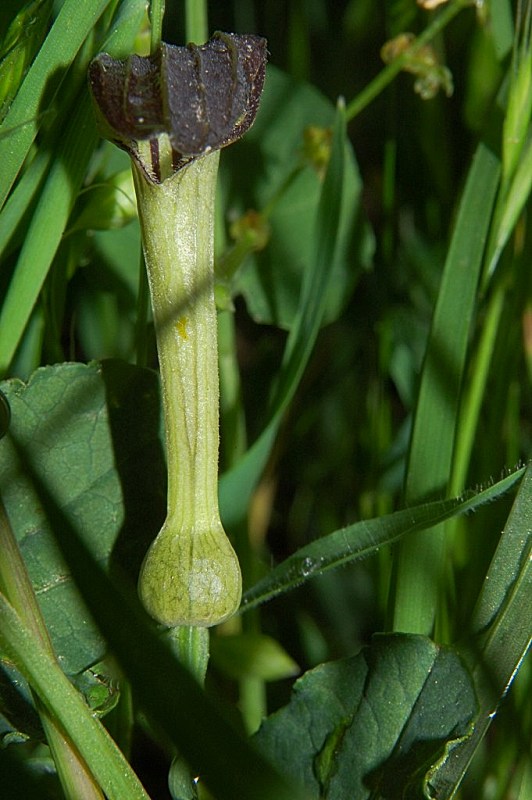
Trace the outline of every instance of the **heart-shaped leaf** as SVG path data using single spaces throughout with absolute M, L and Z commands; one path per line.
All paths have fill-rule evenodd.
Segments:
M 70 674 L 79 672 L 102 658 L 105 648 L 73 584 L 33 488 L 17 455 L 16 444 L 22 446 L 36 469 L 50 487 L 58 503 L 82 532 L 86 543 L 97 560 L 112 570 L 117 564 L 135 580 L 143 553 L 154 535 L 164 510 L 165 470 L 159 431 L 159 396 L 157 374 L 118 362 L 107 362 L 102 364 L 63 364 L 37 370 L 26 385 L 18 380 L 5 381 L 1 386 L 11 408 L 10 432 L 0 443 L 0 482 L 3 500 L 63 668 Z
M 471 679 L 459 656 L 451 649 L 440 647 L 426 637 L 406 634 L 375 635 L 370 645 L 352 658 L 324 664 L 308 672 L 296 682 L 290 703 L 268 718 L 255 737 L 255 742 L 280 770 L 304 786 L 311 798 L 322 800 L 394 800 L 423 797 L 423 780 L 430 767 L 442 758 L 452 742 L 469 734 L 477 706 Z

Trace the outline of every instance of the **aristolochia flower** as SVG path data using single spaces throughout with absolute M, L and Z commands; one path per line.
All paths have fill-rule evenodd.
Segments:
M 241 577 L 239 563 L 221 524 L 218 506 L 218 447 L 219 401 L 216 310 L 214 300 L 214 203 L 219 150 L 239 138 L 251 125 L 256 115 L 265 75 L 266 41 L 260 37 L 218 33 L 204 46 L 173 47 L 163 44 L 156 55 L 117 61 L 102 53 L 90 65 L 90 84 L 107 137 L 131 154 L 145 258 L 151 295 L 158 350 L 165 421 L 168 470 L 167 519 L 144 559 L 138 587 L 144 606 L 155 619 L 166 626 L 211 626 L 235 613 L 241 598 Z

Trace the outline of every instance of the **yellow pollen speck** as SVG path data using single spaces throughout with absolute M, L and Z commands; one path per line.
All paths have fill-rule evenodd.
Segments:
M 188 318 L 186 317 L 181 317 L 177 322 L 175 327 L 180 337 L 184 340 L 188 340 L 188 335 L 186 327 L 187 326 Z

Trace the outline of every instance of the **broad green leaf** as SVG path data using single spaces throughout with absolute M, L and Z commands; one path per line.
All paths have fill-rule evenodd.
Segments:
M 37 370 L 27 385 L 17 380 L 5 382 L 1 387 L 11 406 L 11 435 L 26 448 L 40 474 L 45 476 L 57 500 L 82 531 L 94 557 L 101 563 L 109 566 L 111 555 L 135 580 L 142 555 L 158 529 L 157 514 L 164 514 L 165 472 L 159 433 L 159 397 L 157 375 L 116 362 L 99 365 L 66 364 Z M 13 450 L 11 439 L 7 437 L 0 442 L 0 480 L 4 502 L 58 654 L 66 672 L 75 673 L 98 661 L 104 655 L 104 645 L 94 626 L 88 622 L 87 614 L 55 544 L 37 497 Z
M 140 605 L 135 592 L 127 591 L 121 579 L 112 580 L 93 557 L 76 528 L 54 499 L 45 482 L 37 473 L 21 448 L 20 454 L 34 483 L 34 487 L 64 557 L 89 609 L 132 688 L 136 701 L 153 723 L 175 746 L 212 793 L 220 800 L 234 800 L 241 797 L 249 800 L 305 800 L 305 794 L 279 774 L 230 724 L 216 703 L 208 697 L 190 673 L 171 653 L 156 631 L 154 625 Z
M 301 548 L 276 567 L 264 578 L 243 594 L 242 609 L 252 608 L 280 594 L 296 587 L 313 577 L 335 568 L 375 554 L 380 548 L 417 531 L 425 531 L 458 514 L 464 514 L 496 499 L 516 485 L 525 472 L 523 467 L 487 489 L 459 498 L 423 504 L 374 519 L 360 521 L 320 538 Z
M 369 800 L 373 798 L 417 798 L 422 796 L 422 785 L 425 774 L 453 742 L 469 734 L 476 709 L 476 701 L 471 679 L 459 656 L 452 650 L 438 646 L 425 637 L 413 635 L 382 635 L 376 634 L 369 645 L 352 658 L 324 664 L 308 672 L 296 682 L 289 704 L 266 719 L 254 739 L 259 747 L 285 774 L 303 785 L 311 798 L 318 800 Z
M 316 218 L 322 182 L 315 169 L 307 163 L 282 192 L 283 186 L 298 164 L 303 165 L 304 131 L 311 125 L 330 129 L 334 122 L 334 107 L 312 86 L 295 81 L 274 67 L 269 67 L 259 112 L 252 128 L 238 145 L 224 153 L 222 159 L 222 174 L 229 183 L 228 210 L 232 213 L 250 208 L 263 211 L 281 189 L 281 194 L 268 218 L 272 235 L 266 248 L 243 265 L 235 280 L 234 291 L 244 295 L 248 309 L 256 321 L 290 329 L 297 311 L 303 274 L 311 268 L 316 246 Z M 338 219 L 337 246 L 322 322 L 327 323 L 338 316 L 348 299 L 362 268 L 368 267 L 374 248 L 373 238 L 363 216 L 360 202 L 362 185 L 351 145 L 346 141 L 341 211 Z M 262 167 L 257 171 L 257 158 Z

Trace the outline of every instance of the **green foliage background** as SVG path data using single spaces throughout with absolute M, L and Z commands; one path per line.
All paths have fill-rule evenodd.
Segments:
M 441 502 L 491 482 L 530 458 L 532 368 L 529 195 L 532 180 L 530 3 L 492 0 L 478 8 L 456 0 L 431 13 L 406 0 L 180 2 L 167 1 L 163 38 L 184 45 L 198 11 L 207 10 L 209 29 L 266 35 L 271 61 L 257 123 L 245 138 L 222 153 L 217 234 L 221 399 L 220 501 L 225 522 L 239 553 L 245 579 L 244 614 L 211 635 L 211 661 L 205 695 L 193 686 L 138 611 L 132 594 L 140 562 L 164 515 L 165 477 L 154 338 L 139 279 L 140 239 L 127 156 L 99 138 L 86 85 L 87 63 L 102 48 L 118 57 L 149 48 L 144 2 L 10 2 L 0 7 L 0 199 L 0 370 L 11 411 L 11 433 L 0 445 L 0 492 L 64 672 L 98 711 L 153 798 L 168 798 L 167 777 L 175 744 L 218 798 L 296 797 L 250 748 L 246 736 L 275 711 L 256 738 L 259 748 L 314 797 L 351 797 L 344 774 L 353 749 L 371 749 L 354 726 L 345 742 L 335 713 L 298 718 L 304 703 L 325 711 L 329 697 L 342 709 L 360 704 L 359 684 L 344 676 L 376 662 L 369 705 L 396 701 L 395 674 L 419 664 L 451 664 L 447 685 L 466 687 L 455 703 L 462 715 L 434 734 L 434 750 L 413 753 L 411 742 L 431 727 L 411 711 L 424 702 L 436 717 L 444 699 L 413 687 L 411 704 L 394 706 L 409 721 L 394 729 L 390 753 L 378 749 L 356 774 L 358 797 L 419 797 L 430 770 L 442 763 L 441 797 L 449 797 L 445 743 L 484 730 L 530 639 L 530 480 L 524 477 L 510 518 L 511 494 L 525 470 L 472 499 Z M 527 800 L 532 787 L 529 661 L 525 661 L 486 738 L 470 736 L 475 755 L 459 797 Z M 50 754 L 39 741 L 35 702 L 24 681 L 13 712 L 3 691 L 3 737 L 19 743 L 16 763 L 0 758 L 0 769 L 26 797 L 58 796 L 57 782 L 45 776 Z M 433 49 L 453 74 L 454 93 L 421 100 L 410 73 L 382 65 L 380 47 L 401 32 L 430 32 Z M 15 666 L 34 690 L 31 664 L 20 665 L 6 607 L 2 683 L 11 687 Z M 289 731 L 305 726 L 325 741 L 318 759 Z M 323 132 L 324 162 L 304 137 L 310 125 Z M 477 665 L 488 658 L 494 689 Z M 468 674 L 472 675 L 480 710 L 474 708 Z M 22 25 L 8 27 L 23 8 Z M 474 507 L 475 515 L 452 516 Z

